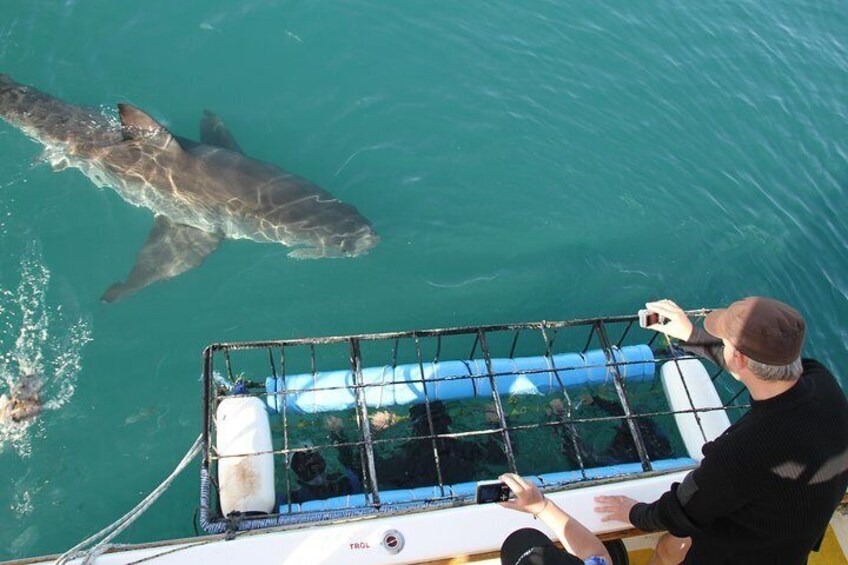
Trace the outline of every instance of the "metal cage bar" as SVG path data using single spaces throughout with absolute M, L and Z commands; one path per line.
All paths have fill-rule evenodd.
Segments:
M 360 347 L 359 341 L 353 337 L 350 341 L 350 361 L 355 381 L 357 419 L 363 439 L 363 444 L 360 450 L 363 467 L 363 477 L 366 483 L 366 488 L 372 496 L 372 504 L 380 506 L 380 499 L 370 426 L 368 416 L 368 411 L 364 396 L 363 377 L 362 372 Z
M 496 384 L 485 332 L 479 329 L 477 334 L 486 365 L 494 402 L 504 441 L 504 450 L 506 455 L 509 468 L 512 473 L 518 473 L 510 436 L 507 428 L 504 409 L 503 408 Z
M 548 339 L 547 333 L 545 327 L 545 322 L 542 322 L 539 329 L 545 346 L 545 350 L 544 354 L 548 367 L 553 373 L 557 381 L 560 390 L 565 398 L 568 409 L 568 421 L 573 417 L 573 404 L 567 390 L 567 388 L 562 381 L 553 361 L 552 352 L 553 339 Z M 575 424 L 570 422 L 567 423 L 558 417 L 565 427 L 566 431 L 571 438 L 581 475 L 584 479 L 587 478 L 585 464 L 582 455 L 582 444 Z
M 414 336 L 417 358 L 424 396 L 425 411 L 427 418 L 437 475 L 438 484 L 442 496 L 445 496 L 445 487 L 442 474 L 440 457 L 436 439 L 436 435 L 432 417 L 430 402 L 423 364 L 423 355 L 419 338 Z
M 616 344 L 616 347 L 621 347 L 622 344 L 626 338 L 630 330 L 634 324 L 634 321 L 630 321 L 627 325 L 624 330 L 622 335 L 619 339 Z
M 626 417 L 627 424 L 634 441 L 644 471 L 651 471 L 652 467 L 638 424 L 633 418 L 632 410 L 628 398 L 627 398 L 623 379 L 619 373 L 611 343 L 609 341 L 604 325 L 603 321 L 598 321 L 595 326 L 608 362 L 608 367 L 612 372 L 614 381 L 614 385 Z
M 520 330 L 514 330 L 514 335 L 512 343 L 510 350 L 509 356 L 507 356 L 511 359 L 514 359 L 515 353 L 515 352 L 520 334 Z
M 286 362 L 285 348 L 283 345 L 280 349 L 280 361 L 283 385 L 282 404 L 283 402 L 282 410 L 284 449 L 285 475 L 287 506 L 290 514 L 292 511 L 291 468 L 291 459 L 289 451 L 288 408 L 288 397 L 287 399 L 288 388 L 286 384 L 286 372 L 285 368 Z

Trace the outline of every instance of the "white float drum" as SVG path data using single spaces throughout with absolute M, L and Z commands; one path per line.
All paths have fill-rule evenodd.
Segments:
M 673 411 L 690 410 L 689 412 L 675 414 L 675 419 L 686 448 L 691 458 L 699 461 L 703 460 L 702 447 L 708 441 L 712 441 L 724 432 L 730 425 L 726 412 L 723 408 L 723 404 L 707 371 L 698 359 L 669 360 L 661 368 L 661 379 L 666 396 Z M 718 410 L 702 411 L 697 413 L 691 412 L 693 408 L 697 410 L 708 408 L 722 408 Z
M 221 508 L 224 516 L 234 512 L 271 512 L 275 505 L 274 466 L 270 425 L 266 407 L 260 399 L 253 397 L 228 397 L 219 404 L 216 414 L 216 447 L 219 455 L 244 455 L 236 457 L 224 457 L 218 460 L 218 476 Z

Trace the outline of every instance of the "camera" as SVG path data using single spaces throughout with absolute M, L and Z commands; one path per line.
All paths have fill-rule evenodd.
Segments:
M 661 318 L 659 314 L 646 309 L 642 309 L 638 311 L 639 324 L 641 328 L 646 328 L 652 325 L 657 324 L 661 322 Z
M 477 483 L 476 496 L 476 502 L 479 504 L 497 502 L 503 502 L 509 499 L 511 492 L 509 486 L 502 482 L 498 481 L 481 481 Z

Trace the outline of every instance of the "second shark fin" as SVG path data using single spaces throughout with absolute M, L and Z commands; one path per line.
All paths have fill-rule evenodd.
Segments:
M 104 302 L 110 303 L 136 292 L 155 282 L 169 279 L 200 265 L 204 259 L 218 248 L 221 237 L 190 226 L 175 223 L 163 215 L 156 215 L 153 227 L 143 248 L 139 253 L 135 264 L 126 281 L 113 284 L 100 299 Z
M 240 146 L 226 126 L 221 118 L 209 110 L 204 110 L 204 116 L 200 123 L 200 141 L 205 144 L 218 147 L 244 154 Z

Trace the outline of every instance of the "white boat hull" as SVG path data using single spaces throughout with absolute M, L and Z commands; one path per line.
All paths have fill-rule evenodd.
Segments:
M 532 516 L 507 510 L 493 504 L 466 506 L 412 514 L 363 519 L 351 522 L 282 530 L 265 530 L 241 533 L 235 539 L 227 541 L 220 535 L 138 546 L 123 546 L 97 558 L 96 565 L 125 565 L 144 559 L 156 565 L 175 565 L 179 564 L 230 565 L 234 563 L 250 563 L 254 565 L 298 565 L 325 564 L 370 565 L 407 564 L 498 551 L 503 540 L 514 530 L 525 527 L 538 527 Z M 665 475 L 621 481 L 549 494 L 551 499 L 596 533 L 606 533 L 630 528 L 629 524 L 618 522 L 600 522 L 600 515 L 594 512 L 594 496 L 601 494 L 629 496 L 638 500 L 649 502 L 659 497 L 673 482 L 682 480 L 687 470 Z M 383 544 L 386 534 L 395 536 L 402 548 L 391 550 Z M 51 557 L 10 563 L 33 565 L 53 563 Z

